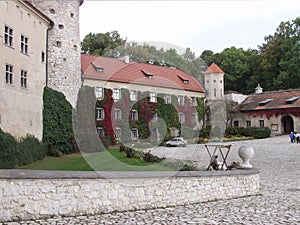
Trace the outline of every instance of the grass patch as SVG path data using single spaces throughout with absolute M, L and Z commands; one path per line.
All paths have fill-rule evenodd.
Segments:
M 37 161 L 31 164 L 20 167 L 18 169 L 44 170 L 55 170 L 78 171 L 170 171 L 177 170 L 174 168 L 161 165 L 163 164 L 154 163 L 147 163 L 140 159 L 131 158 L 127 158 L 125 153 L 119 151 L 119 148 L 113 148 L 106 151 L 97 153 L 84 153 L 86 154 L 77 153 L 66 155 L 61 156 L 63 157 L 47 157 L 42 160 Z

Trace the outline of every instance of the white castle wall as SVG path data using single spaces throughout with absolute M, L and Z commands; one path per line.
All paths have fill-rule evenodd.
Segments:
M 105 213 L 116 211 L 125 211 L 145 209 L 190 204 L 215 200 L 228 199 L 258 194 L 259 190 L 259 171 L 253 170 L 212 171 L 176 172 L 77 172 L 72 171 L 68 172 L 56 171 L 16 171 L 12 170 L 0 171 L 0 222 L 4 221 L 46 218 L 52 216 L 70 216 Z

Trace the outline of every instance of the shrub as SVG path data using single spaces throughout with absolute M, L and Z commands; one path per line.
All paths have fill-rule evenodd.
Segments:
M 245 136 L 257 138 L 265 138 L 270 137 L 271 131 L 268 127 L 264 127 L 260 128 L 256 127 L 251 127 L 247 128 L 241 127 L 227 127 L 225 136 L 229 137 L 232 136 Z
M 18 166 L 26 165 L 38 160 L 43 159 L 46 155 L 47 152 L 45 143 L 40 143 L 38 139 L 31 135 L 27 135 L 26 137 L 22 138 L 21 139 L 18 143 L 17 147 L 18 159 Z
M 4 132 L 0 129 L 0 168 L 3 169 L 11 169 L 15 168 L 16 165 L 18 160 L 17 147 L 17 142 L 13 136 L 9 134 Z

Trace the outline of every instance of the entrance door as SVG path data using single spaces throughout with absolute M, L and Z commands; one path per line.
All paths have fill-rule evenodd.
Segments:
M 285 115 L 282 119 L 282 121 L 283 133 L 286 134 L 287 134 L 291 132 L 294 132 L 294 122 L 292 117 L 288 115 L 286 117 Z

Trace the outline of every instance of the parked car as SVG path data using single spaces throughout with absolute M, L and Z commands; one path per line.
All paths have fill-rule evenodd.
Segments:
M 187 141 L 185 140 L 181 137 L 175 137 L 177 138 L 173 138 L 173 139 L 166 142 L 166 146 L 169 147 L 174 146 L 179 147 L 177 146 L 182 147 L 183 147 L 187 145 Z

